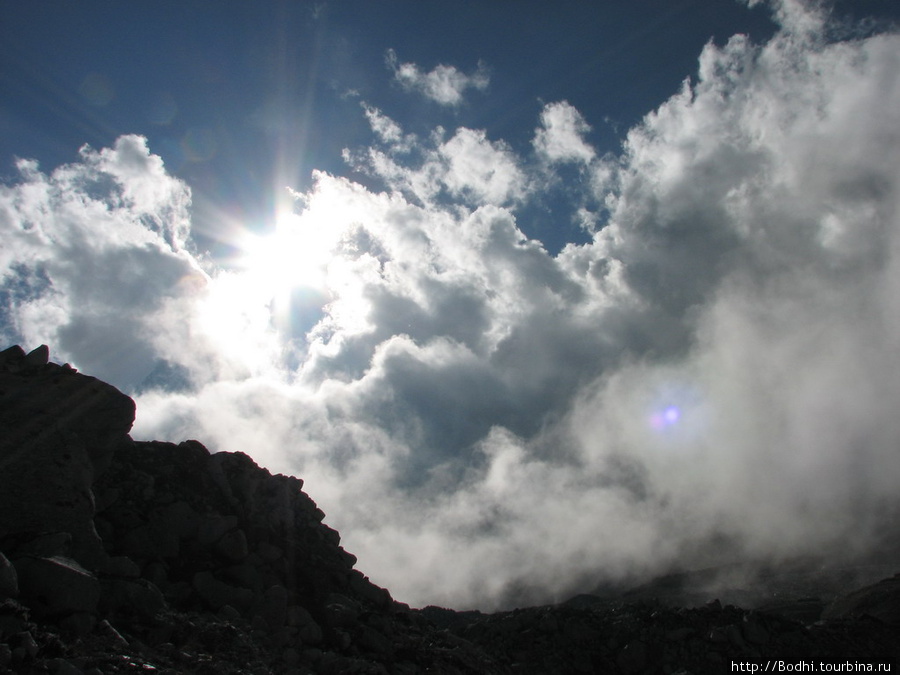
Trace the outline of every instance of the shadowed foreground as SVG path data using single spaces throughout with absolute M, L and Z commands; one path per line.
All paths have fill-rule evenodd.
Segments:
M 134 401 L 109 385 L 49 361 L 46 346 L 30 353 L 14 346 L 0 353 L 0 673 L 104 674 L 109 673 L 480 673 L 732 673 L 734 663 L 808 663 L 890 664 L 899 658 L 896 636 L 900 619 L 900 577 L 891 577 L 897 559 L 891 555 L 855 568 L 829 569 L 813 563 L 778 567 L 755 565 L 670 575 L 631 589 L 598 589 L 557 605 L 486 614 L 429 607 L 418 611 L 396 601 L 361 573 L 297 478 L 270 474 L 242 453 L 211 453 L 200 443 L 135 442 L 128 436 L 134 417 Z

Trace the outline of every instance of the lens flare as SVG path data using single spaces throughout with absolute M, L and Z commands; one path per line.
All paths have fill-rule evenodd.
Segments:
M 676 405 L 670 405 L 662 410 L 654 413 L 651 417 L 650 422 L 652 427 L 657 430 L 663 430 L 677 424 L 681 418 L 681 411 Z

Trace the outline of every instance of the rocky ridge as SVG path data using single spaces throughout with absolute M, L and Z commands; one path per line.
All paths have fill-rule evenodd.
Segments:
M 242 453 L 211 453 L 199 442 L 135 442 L 128 435 L 134 419 L 134 401 L 109 385 L 51 361 L 45 345 L 29 353 L 16 346 L 0 352 L 0 674 L 212 673 L 285 674 L 328 673 L 723 673 L 731 663 L 771 659 L 892 663 L 899 657 L 895 638 L 900 617 L 900 577 L 889 578 L 831 601 L 802 605 L 807 612 L 747 609 L 714 601 L 684 608 L 667 601 L 665 583 L 606 598 L 590 593 L 563 604 L 487 614 L 430 607 L 418 611 L 398 602 L 355 568 L 356 558 L 345 550 L 298 478 L 271 474 Z

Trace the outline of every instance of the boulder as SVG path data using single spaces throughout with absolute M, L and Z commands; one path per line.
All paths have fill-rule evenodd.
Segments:
M 262 604 L 259 610 L 259 614 L 266 622 L 269 628 L 273 630 L 277 629 L 284 625 L 287 617 L 287 605 L 289 598 L 289 593 L 287 589 L 280 585 L 276 585 L 269 588 L 264 594 Z
M 13 598 L 18 596 L 18 576 L 15 568 L 4 555 L 0 552 L 0 600 L 7 598 Z
M 225 558 L 233 562 L 239 562 L 245 559 L 249 554 L 248 543 L 244 531 L 240 529 L 236 529 L 225 533 L 217 542 L 215 547 L 218 553 Z
M 286 615 L 287 624 L 297 629 L 299 637 L 304 644 L 313 645 L 317 645 L 321 643 L 323 639 L 323 632 L 320 626 L 306 609 L 300 606 L 292 605 L 287 608 Z
M 165 607 L 165 600 L 161 591 L 151 582 L 144 579 L 106 579 L 101 582 L 102 593 L 101 608 L 107 612 L 115 612 L 126 609 L 149 618 L 154 616 Z
M 93 480 L 109 466 L 114 451 L 130 444 L 129 432 L 134 419 L 134 402 L 112 386 L 78 373 L 69 367 L 48 362 L 49 349 L 43 346 L 26 355 L 18 346 L 0 352 L 0 467 L 0 540 L 12 535 L 18 540 L 46 533 L 67 533 L 71 538 L 71 550 L 65 552 L 92 570 L 104 559 L 104 552 L 92 520 L 94 513 Z
M 248 610 L 253 600 L 253 594 L 250 590 L 233 586 L 217 579 L 209 571 L 194 574 L 192 587 L 197 593 L 213 610 L 219 610 L 226 605 L 230 605 L 243 613 Z
M 201 520 L 200 518 L 197 539 L 200 544 L 206 546 L 211 545 L 217 542 L 229 531 L 237 527 L 238 521 L 236 517 L 232 515 L 225 516 L 215 513 L 205 515 Z
M 100 598 L 100 584 L 96 577 L 82 567 L 75 560 L 59 557 L 48 558 L 26 557 L 14 561 L 18 577 L 21 600 L 39 616 L 59 616 L 79 612 L 95 612 Z
M 900 625 L 900 574 L 860 589 L 836 599 L 822 614 L 822 619 L 833 619 L 870 616 L 889 624 Z

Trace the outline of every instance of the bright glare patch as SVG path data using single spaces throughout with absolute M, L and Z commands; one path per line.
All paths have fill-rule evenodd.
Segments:
M 677 424 L 681 418 L 681 410 L 676 406 L 672 405 L 667 407 L 663 410 L 652 414 L 650 422 L 652 427 L 657 430 L 662 430 L 666 428 L 671 427 Z
M 219 353 L 227 359 L 241 364 L 252 371 L 257 372 L 266 365 L 269 354 L 275 353 L 277 346 L 276 337 L 270 329 L 271 323 L 270 309 L 252 293 L 240 274 L 220 273 L 211 280 L 207 288 L 205 302 L 199 307 L 197 319 L 200 332 L 215 345 Z
M 324 288 L 328 264 L 333 256 L 334 241 L 332 234 L 319 224 L 306 221 L 296 214 L 288 212 L 278 216 L 274 233 L 264 236 L 251 236 L 244 244 L 241 265 L 246 271 L 248 281 L 262 294 L 271 298 L 299 287 L 308 287 L 320 289 Z
M 287 210 L 278 216 L 273 232 L 263 236 L 245 233 L 238 244 L 241 253 L 233 270 L 213 275 L 199 319 L 200 329 L 217 345 L 220 352 L 255 372 L 277 357 L 280 343 L 299 324 L 305 329 L 317 320 L 317 310 L 333 299 L 328 278 L 339 233 L 320 218 L 311 218 L 308 211 L 299 215 Z

